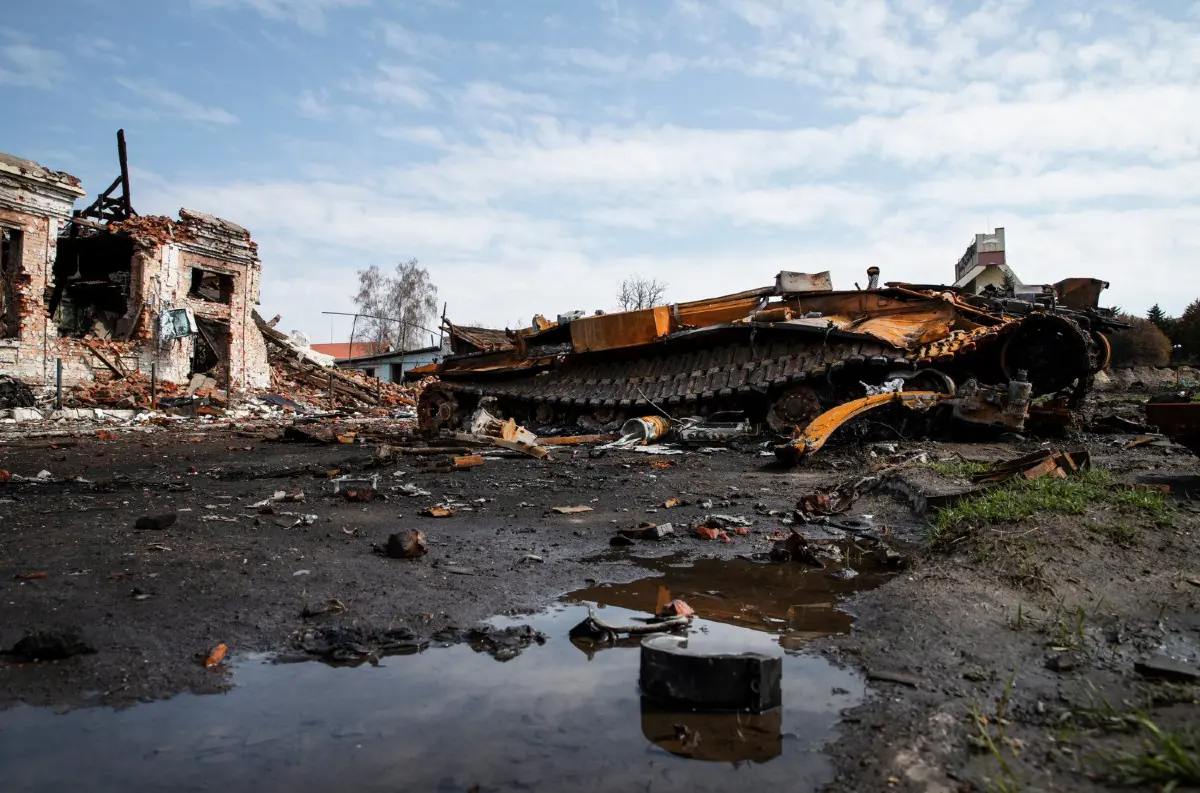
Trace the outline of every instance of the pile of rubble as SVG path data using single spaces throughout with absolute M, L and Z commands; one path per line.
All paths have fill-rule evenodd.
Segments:
M 118 379 L 98 380 L 86 385 L 79 384 L 71 388 L 69 392 L 64 393 L 63 404 L 68 407 L 112 407 L 121 409 L 148 408 L 151 404 L 151 378 L 135 370 Z M 181 386 L 168 382 L 158 382 L 155 395 L 159 398 L 176 396 L 182 393 Z
M 354 370 L 338 369 L 330 365 L 332 359 L 298 345 L 287 335 L 277 330 L 255 312 L 253 316 L 267 344 L 271 371 L 272 391 L 287 394 L 290 399 L 315 407 L 319 405 L 330 406 L 331 400 L 341 405 L 359 408 L 380 408 L 391 409 L 415 406 L 422 387 L 382 381 Z
M 1099 372 L 1096 376 L 1096 390 L 1103 391 L 1131 392 L 1168 390 L 1200 387 L 1200 370 L 1187 366 L 1166 367 L 1139 366 Z
M 195 374 L 187 385 L 160 380 L 153 384 L 148 374 L 122 365 L 118 355 L 104 355 L 93 349 L 108 369 L 99 379 L 62 389 L 62 411 L 55 408 L 56 390 L 52 385 L 33 388 L 15 377 L 0 376 L 0 408 L 7 418 L 19 421 L 94 418 L 108 413 L 159 410 L 176 416 L 278 419 L 290 414 L 348 410 L 362 414 L 411 419 L 424 383 L 403 384 L 380 381 L 356 370 L 337 369 L 332 359 L 301 344 L 272 327 L 278 319 L 266 322 L 256 313 L 252 314 L 268 348 L 270 388 L 229 392 L 226 386 L 207 374 Z

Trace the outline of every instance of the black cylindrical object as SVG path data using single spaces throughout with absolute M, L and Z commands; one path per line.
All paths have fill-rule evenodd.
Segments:
M 62 408 L 62 362 L 61 358 L 56 358 L 56 386 L 55 409 L 60 411 Z

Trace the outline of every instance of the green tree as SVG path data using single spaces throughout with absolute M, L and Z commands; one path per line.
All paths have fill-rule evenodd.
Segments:
M 1156 325 L 1169 338 L 1173 339 L 1173 334 L 1178 321 L 1164 312 L 1158 304 L 1154 304 L 1148 312 L 1146 319 Z
M 1013 296 L 1017 285 L 1017 281 L 1011 272 L 1006 269 L 1003 275 L 1002 288 L 1003 291 L 1006 296 Z

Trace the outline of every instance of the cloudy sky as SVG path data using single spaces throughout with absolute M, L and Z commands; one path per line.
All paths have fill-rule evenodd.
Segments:
M 514 327 L 536 313 L 612 307 L 618 281 L 634 273 L 668 282 L 670 300 L 686 300 L 768 284 L 778 270 L 833 271 L 835 286 L 850 289 L 872 263 L 889 279 L 943 283 L 974 233 L 1006 226 L 1010 262 L 1026 283 L 1086 274 L 1112 281 L 1107 301 L 1141 313 L 1156 302 L 1175 314 L 1200 293 L 1200 7 L 1193 0 L 1093 1 L 954 0 L 274 0 L 65 0 L 17 5 L 0 32 L 0 149 L 77 174 L 94 195 L 116 175 L 115 129 L 128 131 L 135 209 L 172 215 L 182 206 L 218 214 L 248 227 L 261 245 L 264 311 L 322 341 L 349 336 L 349 320 L 332 325 L 322 310 L 351 310 L 356 269 L 416 257 L 429 269 L 452 318 Z

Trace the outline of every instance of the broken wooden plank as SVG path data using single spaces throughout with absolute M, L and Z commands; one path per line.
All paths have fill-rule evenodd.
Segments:
M 124 378 L 129 374 L 117 364 L 115 364 L 107 358 L 90 342 L 84 340 L 84 346 L 109 369 L 120 379 Z
M 544 459 L 548 457 L 550 452 L 546 447 L 534 444 L 528 444 L 485 435 L 476 435 L 468 433 L 456 432 L 452 435 L 455 440 L 471 444 L 494 446 L 520 452 L 538 459 Z
M 616 440 L 620 437 L 615 434 L 595 434 L 591 435 L 541 437 L 537 438 L 536 444 L 546 446 L 557 446 L 580 445 L 594 443 L 602 443 Z

